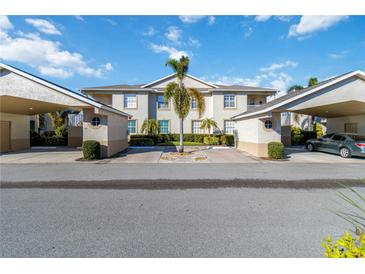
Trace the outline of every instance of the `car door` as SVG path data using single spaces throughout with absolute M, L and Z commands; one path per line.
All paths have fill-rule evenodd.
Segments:
M 331 153 L 339 153 L 339 150 L 343 143 L 346 139 L 347 138 L 341 135 L 336 134 L 332 136 L 332 137 L 327 144 L 327 151 Z
M 329 148 L 328 149 L 328 144 L 330 140 L 333 135 L 334 134 L 327 134 L 320 138 L 316 144 L 316 150 L 321 151 L 327 152 Z

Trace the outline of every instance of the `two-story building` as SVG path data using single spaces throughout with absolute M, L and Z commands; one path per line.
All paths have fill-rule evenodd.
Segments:
M 155 119 L 159 121 L 160 133 L 179 133 L 179 121 L 174 109 L 172 102 L 166 102 L 163 95 L 164 89 L 167 84 L 172 81 L 176 81 L 176 75 L 172 74 L 163 78 L 147 84 L 135 85 L 128 85 L 124 84 L 109 86 L 90 87 L 81 89 L 82 93 L 92 97 L 94 99 L 121 111 L 125 111 L 132 115 L 128 122 L 128 129 L 130 134 L 134 134 L 141 133 L 141 127 L 145 119 Z M 254 87 L 235 85 L 228 86 L 208 83 L 188 74 L 184 81 L 186 87 L 198 89 L 204 96 L 206 108 L 204 113 L 199 117 L 196 107 L 196 103 L 193 99 L 191 106 L 191 110 L 184 122 L 184 131 L 187 133 L 203 133 L 200 128 L 201 120 L 205 118 L 211 118 L 215 120 L 218 126 L 217 130 L 228 134 L 232 134 L 235 127 L 231 117 L 266 103 L 267 97 L 275 94 L 277 90 L 266 88 Z

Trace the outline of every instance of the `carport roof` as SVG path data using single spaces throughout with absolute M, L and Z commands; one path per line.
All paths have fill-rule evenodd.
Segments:
M 124 116 L 130 117 L 131 115 L 116 109 L 85 96 L 59 85 L 29 73 L 22 70 L 6 64 L 0 63 L 0 69 L 5 69 L 21 76 L 52 89 L 78 100 L 91 106 Z
M 363 71 L 357 70 L 340 75 L 323 81 L 314 86 L 292 92 L 273 100 L 267 103 L 250 110 L 234 116 L 230 119 L 236 120 L 241 118 L 245 118 L 265 113 L 281 107 L 291 102 L 309 95 L 324 88 L 345 80 L 352 77 L 357 76 L 365 80 L 365 74 Z

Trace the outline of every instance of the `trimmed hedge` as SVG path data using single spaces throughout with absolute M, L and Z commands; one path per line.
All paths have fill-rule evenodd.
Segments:
M 147 145 L 152 145 L 161 143 L 165 143 L 175 141 L 179 141 L 180 139 L 180 134 L 163 134 L 151 135 L 137 134 L 135 135 L 131 135 L 130 138 L 130 145 L 138 145 L 139 141 L 135 142 L 134 140 L 143 139 L 149 139 L 153 141 L 153 144 L 149 144 Z M 209 137 L 213 137 L 218 138 L 218 142 L 217 145 L 222 145 L 233 146 L 234 144 L 234 135 L 219 135 L 197 134 L 191 134 L 187 133 L 189 134 L 184 134 L 184 141 L 187 142 L 191 142 L 204 143 L 204 138 Z
M 280 142 L 271 142 L 269 143 L 268 144 L 268 154 L 269 158 L 274 159 L 283 159 L 284 157 L 284 145 Z
M 150 138 L 135 138 L 130 140 L 130 145 L 133 146 L 152 146 L 154 145 L 154 141 Z
M 84 141 L 82 145 L 83 157 L 86 160 L 100 159 L 100 144 L 98 141 L 92 140 L 86 140 L 88 141 Z
M 217 137 L 213 136 L 208 136 L 203 138 L 205 139 L 203 140 L 204 144 L 211 145 L 219 145 L 219 140 L 221 140 Z

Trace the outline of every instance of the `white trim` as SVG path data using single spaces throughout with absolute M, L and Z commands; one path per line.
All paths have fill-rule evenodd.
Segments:
M 246 114 L 240 114 L 232 117 L 231 119 L 236 120 L 253 116 L 265 113 L 273 110 L 277 108 L 307 96 L 320 90 L 328 87 L 343 81 L 354 76 L 357 76 L 364 79 L 365 81 L 365 73 L 359 70 L 346 74 L 345 75 L 327 83 L 320 86 L 312 89 L 306 92 L 301 93 L 296 96 L 289 98 L 286 100 L 278 103 L 271 106 L 258 111 Z
M 142 86 L 142 88 L 144 88 L 148 87 L 157 83 L 165 80 L 171 77 L 176 75 L 176 73 L 174 73 L 159 79 L 147 84 Z M 206 85 L 214 88 L 218 88 L 218 87 L 212 84 L 206 82 L 200 79 L 189 74 L 186 74 L 186 76 L 192 79 L 202 83 Z
M 73 92 L 71 91 L 46 81 L 22 71 L 19 70 L 15 68 L 2 63 L 0 63 L 0 67 L 1 67 L 12 72 L 28 79 L 45 86 L 62 93 L 68 96 L 95 107 L 109 111 L 113 113 L 114 113 L 125 116 L 130 117 L 131 115 L 110 107 L 99 103 L 91 99 Z

